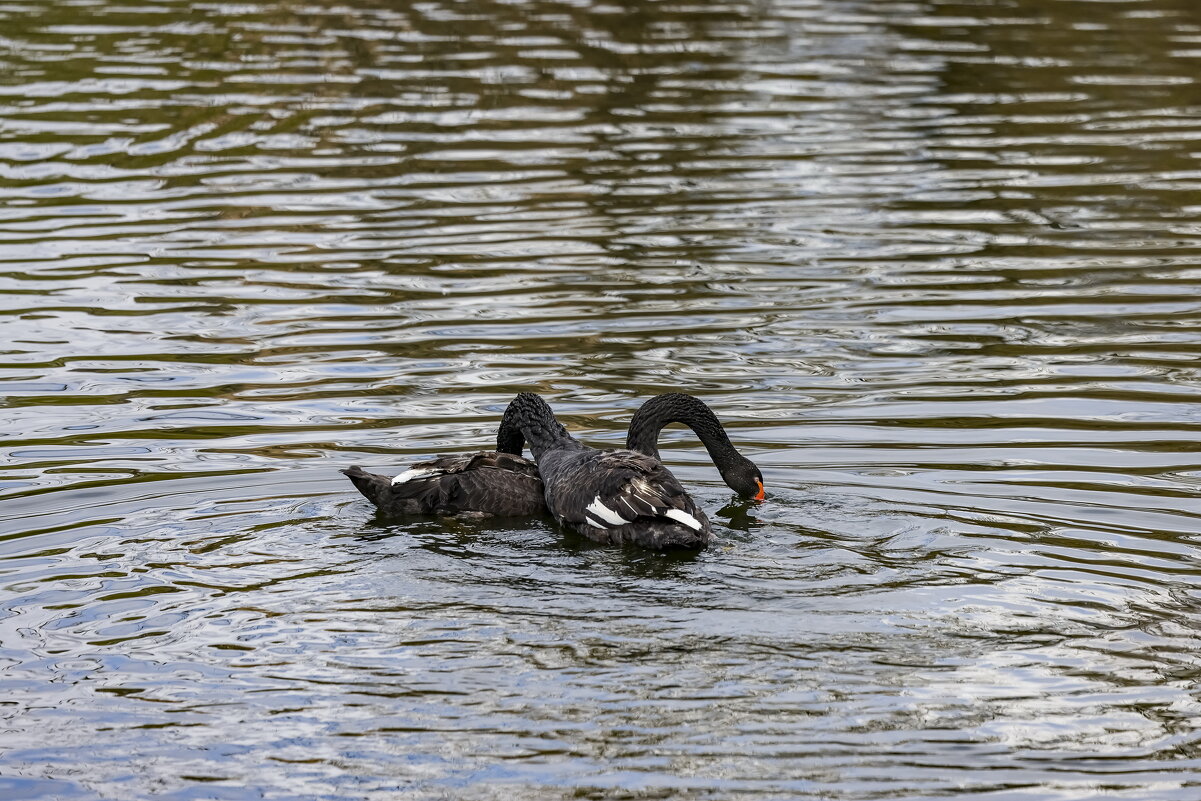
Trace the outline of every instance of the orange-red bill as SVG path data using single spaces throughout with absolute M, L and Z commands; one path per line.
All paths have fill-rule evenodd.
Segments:
M 756 482 L 758 486 L 758 493 L 754 497 L 755 500 L 764 500 L 766 496 L 764 486 L 762 482 L 757 479 L 756 478 Z

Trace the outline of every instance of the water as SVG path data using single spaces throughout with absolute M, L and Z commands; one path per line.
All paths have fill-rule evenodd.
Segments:
M 1201 19 L 1192 0 L 649 2 L 58 2 L 24 0 L 0 4 L 0 798 L 21 799 L 1035 799 L 1187 801 L 1201 797 L 1201 456 L 1201 259 Z M 351 463 L 390 469 L 425 455 L 486 447 L 507 400 L 523 389 L 542 393 L 585 442 L 614 447 L 640 401 L 663 390 L 691 391 L 711 403 L 767 477 L 767 503 L 736 501 L 689 435 L 668 431 L 662 453 L 718 525 L 719 543 L 698 556 L 667 556 L 594 547 L 549 525 L 381 521 L 335 470 Z

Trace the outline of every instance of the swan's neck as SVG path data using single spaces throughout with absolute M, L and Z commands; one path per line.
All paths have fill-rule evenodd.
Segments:
M 627 438 L 627 448 L 659 459 L 657 443 L 661 430 L 670 423 L 680 423 L 686 425 L 698 435 L 724 478 L 727 469 L 743 458 L 730 441 L 722 425 L 710 408 L 697 398 L 682 393 L 673 393 L 654 397 L 645 403 L 635 414 L 631 422 Z
M 502 421 L 497 433 L 497 451 L 514 455 L 521 456 L 524 450 L 525 438 L 520 428 L 513 424 L 506 416 Z
M 501 426 L 503 430 L 507 425 L 516 428 L 528 443 L 536 461 L 547 451 L 565 447 L 578 446 L 578 442 L 555 417 L 549 406 L 538 396 L 531 393 L 521 393 L 508 405 Z

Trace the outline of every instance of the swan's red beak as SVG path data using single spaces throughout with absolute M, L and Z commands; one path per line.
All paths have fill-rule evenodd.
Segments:
M 765 493 L 765 489 L 763 483 L 756 478 L 756 482 L 758 486 L 758 493 L 754 497 L 755 500 L 764 500 L 766 496 Z

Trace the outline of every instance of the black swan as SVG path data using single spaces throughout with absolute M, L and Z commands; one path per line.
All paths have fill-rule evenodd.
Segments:
M 472 514 L 482 516 L 519 517 L 545 514 L 544 488 L 535 463 L 522 457 L 524 439 L 520 429 L 510 423 L 507 410 L 497 433 L 497 450 L 461 455 L 448 455 L 415 464 L 394 478 L 367 472 L 355 465 L 341 471 L 353 482 L 357 489 L 383 513 L 390 516 Z
M 547 508 L 559 522 L 598 542 L 621 545 L 630 544 L 653 549 L 684 548 L 697 550 L 707 545 L 713 533 L 708 519 L 674 476 L 655 456 L 657 434 L 668 422 L 679 421 L 692 425 L 703 403 L 685 395 L 666 395 L 647 402 L 632 421 L 628 441 L 640 450 L 598 450 L 584 445 L 569 434 L 543 399 L 530 393 L 521 393 L 508 407 L 505 419 L 520 429 L 530 446 L 544 484 Z M 707 417 L 697 429 L 728 485 L 744 494 L 763 497 L 762 475 L 756 466 L 733 448 L 713 413 L 704 407 Z

